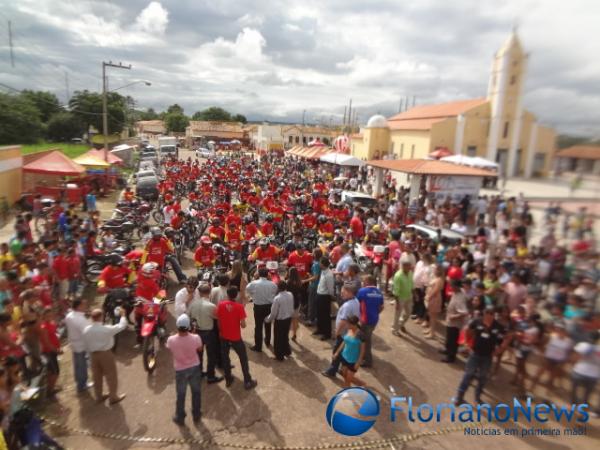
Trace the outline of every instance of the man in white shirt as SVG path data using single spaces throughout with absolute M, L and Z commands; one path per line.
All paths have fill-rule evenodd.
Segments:
M 87 384 L 88 376 L 88 371 L 85 344 L 83 340 L 83 334 L 84 330 L 91 322 L 84 316 L 85 305 L 82 299 L 75 299 L 72 305 L 72 309 L 67 315 L 65 319 L 69 343 L 72 351 L 73 369 L 78 394 L 84 392 L 93 384 Z
M 330 262 L 328 257 L 322 257 L 320 261 L 321 272 L 317 288 L 317 296 L 316 300 L 317 308 L 317 329 L 312 335 L 322 335 L 321 340 L 327 340 L 331 339 L 331 302 L 335 294 L 335 280 L 334 275 L 330 268 Z
M 103 313 L 102 309 L 94 309 L 91 314 L 92 323 L 86 327 L 83 333 L 83 339 L 86 349 L 91 353 L 91 364 L 96 398 L 99 403 L 103 402 L 108 398 L 111 405 L 118 403 L 125 398 L 125 394 L 117 394 L 118 383 L 117 372 L 114 354 L 111 349 L 114 347 L 114 336 L 127 327 L 127 320 L 125 307 L 120 309 L 121 318 L 119 323 L 115 325 L 102 325 Z M 109 395 L 103 394 L 103 378 L 106 378 L 109 391 Z
M 174 304 L 175 302 L 174 310 L 176 318 L 188 311 L 188 308 L 194 297 L 194 294 L 198 285 L 198 279 L 194 276 L 190 276 L 187 281 L 185 286 L 176 293 Z

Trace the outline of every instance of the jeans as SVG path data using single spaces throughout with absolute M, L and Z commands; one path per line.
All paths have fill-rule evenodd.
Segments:
M 165 263 L 168 262 L 170 263 L 174 271 L 179 282 L 183 281 L 187 278 L 182 269 L 175 255 L 169 254 L 165 256 Z
M 76 383 L 77 391 L 80 392 L 84 391 L 87 387 L 88 375 L 87 356 L 86 352 L 73 352 L 73 360 L 74 376 Z
M 192 415 L 195 420 L 201 417 L 201 393 L 200 389 L 201 379 L 201 373 L 200 366 L 198 365 L 193 367 L 181 370 L 177 370 L 175 373 L 176 389 L 176 409 L 175 418 L 179 421 L 183 421 L 186 415 L 185 410 L 185 399 L 188 384 L 190 386 L 192 398 Z
M 483 356 L 472 353 L 467 360 L 464 375 L 458 389 L 458 398 L 462 400 L 473 378 L 477 377 L 478 382 L 475 393 L 475 397 L 476 401 L 479 401 L 481 395 L 484 387 L 487 380 L 488 374 L 492 364 L 492 356 Z
M 331 363 L 329 367 L 326 371 L 329 375 L 334 376 L 336 375 L 339 369 L 340 363 L 340 357 L 336 358 L 332 357 L 332 359 Z M 336 336 L 336 339 L 332 352 L 334 354 L 343 342 L 343 337 L 341 336 Z
M 372 365 L 372 336 L 375 329 L 376 325 L 361 324 L 361 331 L 364 337 L 365 349 L 364 358 L 363 363 L 368 366 Z
M 572 389 L 571 393 L 572 399 L 572 403 L 576 404 L 581 403 L 589 403 L 590 397 L 598 380 L 598 379 L 582 375 L 575 373 L 571 373 Z M 580 387 L 583 387 L 584 391 L 584 395 L 582 399 L 579 398 L 578 392 Z
M 419 319 L 423 319 L 426 314 L 425 301 L 424 303 L 425 295 L 425 288 L 416 288 L 415 291 L 416 296 L 415 297 L 412 309 L 412 314 L 417 316 Z
M 447 326 L 446 329 L 446 340 L 445 344 L 446 350 L 446 355 L 448 360 L 455 361 L 458 348 L 458 341 L 460 332 L 460 328 Z
M 231 348 L 236 352 L 239 358 L 244 379 L 244 382 L 248 382 L 252 380 L 249 370 L 249 365 L 245 346 L 243 340 L 235 341 L 230 341 L 222 339 L 221 342 L 221 355 L 224 374 L 226 380 L 232 380 L 231 370 L 231 366 L 229 354 Z
M 207 376 L 209 379 L 215 377 L 215 368 L 219 358 L 218 357 L 219 346 L 218 345 L 218 333 L 214 330 L 202 331 L 204 330 L 198 331 L 204 345 L 204 349 L 202 353 L 206 352 L 207 356 Z M 200 367 L 202 370 L 203 362 L 203 355 L 201 355 L 200 360 Z
M 263 332 L 264 327 L 264 340 L 266 345 L 269 346 L 271 342 L 271 333 L 272 327 L 271 323 L 264 322 L 264 319 L 270 314 L 271 310 L 271 304 L 259 305 L 254 304 L 254 312 L 255 328 L 254 333 L 255 347 L 258 351 L 262 349 Z

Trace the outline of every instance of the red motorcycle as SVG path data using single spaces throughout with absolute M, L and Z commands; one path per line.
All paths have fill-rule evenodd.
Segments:
M 383 245 L 374 245 L 366 243 L 368 244 L 356 244 L 354 248 L 354 253 L 358 264 L 361 271 L 369 273 L 375 277 L 378 286 L 380 285 L 382 280 L 383 266 L 386 259 L 388 259 L 388 247 Z
M 164 297 L 164 293 L 162 290 L 158 298 L 154 298 L 152 303 L 144 300 L 141 302 L 142 310 L 142 320 L 140 330 L 140 336 L 142 341 L 143 363 L 144 368 L 150 375 L 156 367 L 156 356 L 160 346 L 165 343 L 167 336 L 165 327 L 167 314 L 166 307 L 167 302 Z
M 274 283 L 277 284 L 282 280 L 281 272 L 283 271 L 285 274 L 285 267 L 277 261 L 257 261 L 255 265 L 250 268 L 249 275 L 250 280 L 254 279 L 256 273 L 258 269 L 266 267 L 269 273 L 267 278 Z

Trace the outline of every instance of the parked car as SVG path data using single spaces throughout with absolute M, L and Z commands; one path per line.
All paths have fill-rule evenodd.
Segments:
M 145 169 L 147 170 L 142 170 L 138 171 L 135 175 L 138 180 L 143 178 L 152 177 L 157 178 L 157 175 L 155 170 L 151 169 Z
M 205 148 L 198 148 L 196 151 L 196 157 L 198 158 L 202 158 L 206 159 L 211 158 L 215 156 L 215 152 L 212 150 Z
M 156 176 L 145 176 L 147 177 L 138 178 L 136 185 L 136 195 L 144 200 L 149 201 L 157 201 L 159 196 L 159 191 L 158 187 L 159 181 Z
M 358 206 L 364 209 L 368 209 L 373 208 L 377 206 L 377 200 L 373 197 L 367 194 L 359 192 L 353 191 L 341 191 L 341 197 L 342 201 L 353 207 Z
M 404 230 L 409 230 L 424 238 L 428 238 L 434 241 L 434 242 L 438 242 L 439 238 L 438 229 L 427 225 L 409 224 L 404 227 Z M 465 236 L 463 234 L 456 231 L 445 228 L 442 228 L 440 233 L 442 238 L 446 238 L 447 241 L 452 245 L 458 244 L 463 240 Z

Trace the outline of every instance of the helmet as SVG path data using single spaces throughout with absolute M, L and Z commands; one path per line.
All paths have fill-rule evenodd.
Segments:
M 166 236 L 170 236 L 174 234 L 175 232 L 174 228 L 168 227 L 166 229 L 165 227 L 164 233 Z
M 205 235 L 200 238 L 200 243 L 203 245 L 210 245 L 212 242 L 211 238 L 208 236 Z
M 372 231 L 376 233 L 379 233 L 381 230 L 381 228 L 379 224 L 375 224 L 372 228 Z
M 142 267 L 142 273 L 146 275 L 152 275 L 158 266 L 157 263 L 153 262 L 146 262 Z
M 326 223 L 327 221 L 327 217 L 324 215 L 319 215 L 318 218 L 318 222 L 322 224 Z
M 216 226 L 220 225 L 221 221 L 219 217 L 215 217 L 211 219 L 211 224 L 215 226 Z
M 266 217 L 266 221 L 268 222 L 272 222 L 274 219 L 272 214 L 268 214 Z
M 401 235 L 401 234 L 400 230 L 396 229 L 394 229 L 390 231 L 390 233 L 392 240 L 399 240 Z
M 158 237 L 162 236 L 162 232 L 160 228 L 158 227 L 152 227 L 151 229 L 151 233 L 152 237 Z
M 263 240 L 262 238 L 259 244 L 259 245 L 264 248 L 268 247 L 270 243 L 270 240 L 268 238 L 264 238 Z
M 116 265 L 120 265 L 123 263 L 124 259 L 121 255 L 116 253 L 112 253 L 107 256 L 107 260 L 108 264 L 118 266 Z

